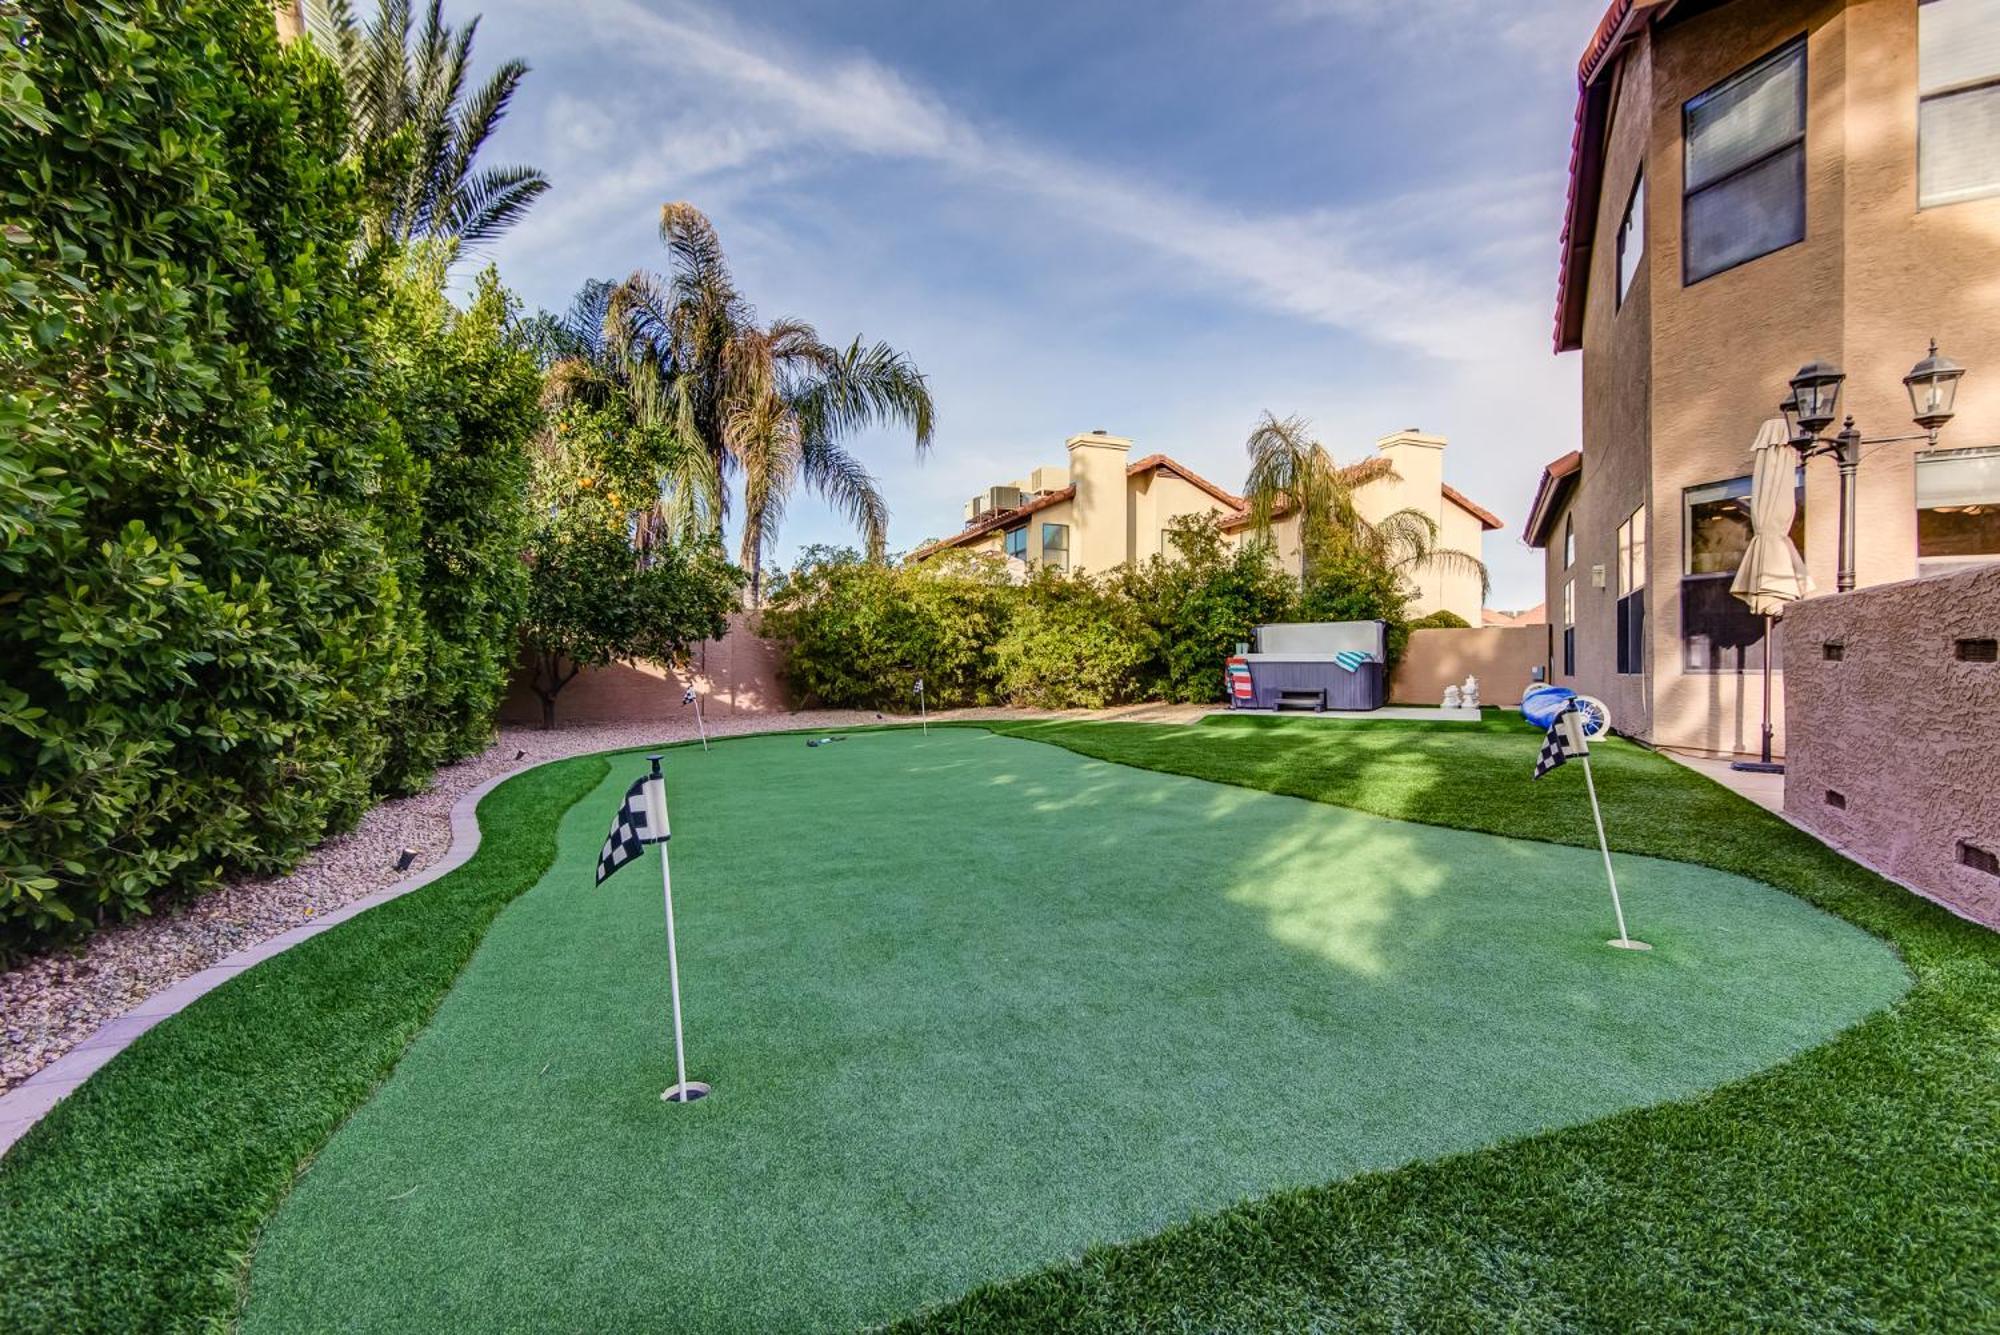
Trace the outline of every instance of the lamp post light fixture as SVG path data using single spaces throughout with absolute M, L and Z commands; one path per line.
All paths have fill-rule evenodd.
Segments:
M 1963 366 L 1939 354 L 1936 339 L 1931 339 L 1927 356 L 1919 362 L 1903 380 L 1911 399 L 1915 424 L 1933 434 L 1954 416 L 1953 405 L 1958 381 L 1965 374 Z
M 1927 354 L 1904 379 L 1920 433 L 1864 439 L 1851 414 L 1844 418 L 1841 431 L 1828 438 L 1822 434 L 1836 418 L 1843 372 L 1829 362 L 1808 362 L 1790 381 L 1790 392 L 1780 406 L 1791 441 L 1803 460 L 1827 453 L 1834 457 L 1840 474 L 1838 592 L 1855 589 L 1855 537 L 1854 514 L 1858 467 L 1862 446 L 1920 440 L 1936 444 L 1939 429 L 1951 420 L 1957 384 L 1965 369 L 1939 353 L 1934 338 Z

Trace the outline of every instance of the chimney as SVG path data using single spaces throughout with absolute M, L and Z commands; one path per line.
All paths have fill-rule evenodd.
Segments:
M 1132 441 L 1099 430 L 1070 437 L 1066 443 L 1069 456 L 1069 477 L 1076 490 L 1072 511 L 1074 522 L 1070 542 L 1072 568 L 1100 574 L 1130 559 L 1129 515 L 1130 497 L 1125 467 Z

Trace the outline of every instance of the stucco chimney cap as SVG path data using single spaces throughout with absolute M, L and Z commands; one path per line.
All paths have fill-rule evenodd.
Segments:
M 1415 427 L 1403 429 L 1380 438 L 1376 441 L 1376 448 L 1381 451 L 1405 444 L 1422 446 L 1442 450 L 1448 443 L 1447 438 L 1441 435 L 1423 433 Z
M 1128 451 L 1132 443 L 1131 439 L 1112 435 L 1100 430 L 1070 436 L 1066 442 L 1066 448 L 1073 450 L 1080 446 L 1097 446 Z

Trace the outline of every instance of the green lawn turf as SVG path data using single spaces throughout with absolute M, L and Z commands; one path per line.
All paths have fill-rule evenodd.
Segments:
M 1478 1151 L 1270 1197 L 973 1293 L 915 1323 L 943 1328 L 1575 1327 L 1992 1329 L 2000 1322 L 2000 937 L 1917 900 L 1691 772 L 1618 743 L 1597 752 L 1613 846 L 1731 869 L 1787 889 L 1889 940 L 1916 977 L 1895 1006 L 1784 1066 L 1702 1097 Z M 475 863 L 397 905 L 371 912 L 256 970 L 149 1033 L 0 1160 L 0 1331 L 186 1329 L 229 1320 L 254 1232 L 299 1167 L 367 1093 L 431 1010 L 498 903 L 535 881 L 550 855 L 547 821 L 602 773 L 595 758 L 538 771 L 504 788 L 480 810 L 487 841 Z M 1089 754 L 1420 820 L 1585 845 L 1593 838 L 1575 765 L 1533 785 L 1523 782 L 1535 736 L 1503 715 L 1477 727 L 1232 719 L 1200 728 L 1042 724 L 1007 729 Z M 779 793 L 770 802 L 774 839 L 792 814 Z
M 1708 1095 L 1472 1153 L 1267 1198 L 970 1295 L 908 1326 L 941 1329 L 1629 1329 L 2000 1330 L 2000 935 L 1958 919 L 1840 857 L 1785 823 L 1666 759 L 1618 743 L 1597 750 L 1597 773 L 1613 847 L 1729 869 L 1779 886 L 1893 942 L 1917 980 L 1896 1006 L 1791 1062 Z M 1234 782 L 1399 817 L 1587 845 L 1595 839 L 1575 764 L 1533 785 L 1520 782 L 1533 737 L 1509 711 L 1478 725 L 1417 728 L 1382 723 L 1231 719 L 1199 728 L 1017 724 L 1007 730 L 1110 760 Z M 1635 889 L 1634 918 L 1643 935 L 1649 911 Z
M 1102 761 L 981 731 L 865 733 L 813 750 L 795 736 L 739 740 L 672 756 L 673 852 L 693 1074 L 717 1092 L 687 1109 L 658 1101 L 672 1075 L 657 864 L 651 859 L 593 890 L 590 873 L 611 811 L 644 761 L 628 754 L 565 818 L 550 871 L 497 919 L 462 977 L 379 1093 L 332 1138 L 265 1231 L 251 1269 L 249 1330 L 831 1328 L 884 1321 L 1111 1240 L 1132 1239 L 1245 1199 L 1586 1121 L 1752 1074 L 1893 1002 L 1910 977 L 1883 944 L 1804 903 L 1743 879 L 1681 862 L 1620 858 L 1633 930 L 1658 948 L 1648 956 L 1607 950 L 1612 921 L 1596 852 L 1402 822 Z M 1069 1312 L 1041 1304 L 1066 1281 L 1033 1280 L 961 1310 L 1037 1321 Z M 1528 793 L 1536 736 L 1518 726 L 1505 736 L 1511 771 L 1485 780 Z M 1201 1285 L 1172 1251 L 1144 1279 L 1149 1296 Z M 1204 755 L 1287 733 L 1181 730 Z M 1220 1324 L 1251 1324 L 1286 1290 L 1263 1287 Z M 1553 779 L 1531 790 L 1539 808 L 1575 808 L 1579 794 Z M 1099 729 L 1070 735 L 1118 746 L 1124 734 Z
M 226 1322 L 238 1305 L 247 1252 L 255 1232 L 289 1189 L 299 1168 L 381 1081 L 428 1019 L 502 905 L 538 880 L 555 852 L 551 817 L 598 784 L 608 766 L 592 755 L 531 771 L 503 785 L 480 806 L 482 845 L 468 864 L 420 891 L 358 916 L 248 971 L 148 1032 L 56 1108 L 0 1161 L 0 1332 L 176 1331 Z

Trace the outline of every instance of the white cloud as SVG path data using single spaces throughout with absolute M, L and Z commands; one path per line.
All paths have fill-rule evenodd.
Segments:
M 1575 62 L 1606 0 L 1277 0 L 1271 11 L 1275 17 L 1294 22 L 1332 22 L 1394 40 L 1406 46 L 1455 47 L 1471 43 L 1498 43 L 1517 59 L 1524 58 L 1539 69 L 1556 69 Z
M 595 44 L 615 43 L 625 55 L 682 78 L 721 87 L 738 112 L 724 128 L 689 127 L 689 140 L 713 139 L 712 160 L 672 161 L 688 147 L 657 147 L 592 179 L 569 210 L 551 208 L 534 224 L 538 235 L 573 227 L 577 209 L 599 210 L 669 180 L 680 195 L 685 181 L 758 156 L 827 149 L 928 163 L 972 186 L 1034 202 L 1065 222 L 1141 246 L 1209 288 L 1259 307 L 1457 361 L 1488 357 L 1500 341 L 1516 338 L 1534 300 L 1479 285 L 1406 255 L 1408 233 L 1432 220 L 1396 200 L 1365 209 L 1254 217 L 974 124 L 895 72 L 863 56 L 827 57 L 789 50 L 771 34 L 743 32 L 715 12 L 687 5 L 659 11 L 628 0 L 585 0 L 572 11 Z M 1518 179 L 1451 186 L 1451 213 L 1519 209 L 1523 191 Z
M 1452 435 L 1451 481 L 1515 522 L 1541 464 L 1575 444 L 1577 359 L 1550 356 L 1548 338 L 1560 180 L 1550 177 L 1426 180 L 1364 203 L 1290 212 L 1256 212 L 974 119 L 937 92 L 864 55 L 808 48 L 678 0 L 577 0 L 556 24 L 534 11 L 537 62 L 601 73 L 602 90 L 575 78 L 536 123 L 556 188 L 501 244 L 509 273 L 612 276 L 657 258 L 651 222 L 662 199 L 691 198 L 728 223 L 731 249 L 747 269 L 775 264 L 784 278 L 761 294 L 800 314 L 856 323 L 914 350 L 948 397 L 947 442 L 921 473 L 908 462 L 907 441 L 884 439 L 876 462 L 897 513 L 894 546 L 955 527 L 958 499 L 982 484 L 1056 457 L 1066 431 L 1107 424 L 1233 485 L 1240 480 L 1242 434 L 1258 411 L 1305 412 L 1349 458 L 1381 432 L 1412 423 Z M 1017 242 L 1034 237 L 1034 275 L 1064 285 L 1058 303 L 937 303 L 921 267 L 900 273 L 870 238 L 839 235 L 865 219 L 811 208 L 819 185 L 798 179 L 836 174 L 850 190 L 897 173 L 921 180 L 1003 265 L 1023 258 Z M 1195 291 L 1271 317 L 1269 336 L 1244 339 L 1240 359 L 1192 331 L 1140 358 L 1081 323 L 1053 331 L 1051 310 L 1118 309 L 1121 293 Z M 1511 529 L 1487 541 L 1500 606 L 1539 601 L 1540 562 L 1516 546 Z M 802 506 L 785 543 L 844 538 L 844 525 Z M 1450 17 L 1457 0 L 1415 0 L 1427 19 Z M 1361 368 L 1346 353 L 1358 342 L 1389 350 Z M 1495 5 L 1518 28 L 1532 16 Z M 1354 22 L 1383 22 L 1371 3 Z M 1321 362 L 1298 349 L 1318 345 L 1331 354 Z

